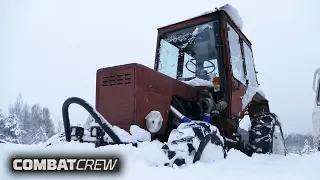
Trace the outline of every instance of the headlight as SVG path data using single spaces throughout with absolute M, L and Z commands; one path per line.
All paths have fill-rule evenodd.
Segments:
M 93 137 L 98 137 L 96 138 L 101 137 L 105 135 L 105 133 L 101 128 L 100 126 L 94 126 L 90 127 L 90 136 Z
M 82 127 L 76 126 L 72 126 L 71 129 L 71 136 L 82 137 L 83 137 L 84 133 L 84 128 Z
M 156 133 L 161 129 L 163 120 L 161 113 L 157 111 L 152 111 L 145 117 L 146 121 L 146 126 L 149 131 L 149 132 L 154 133 Z
M 97 136 L 97 129 L 95 128 L 93 128 L 91 132 L 91 136 L 93 137 Z

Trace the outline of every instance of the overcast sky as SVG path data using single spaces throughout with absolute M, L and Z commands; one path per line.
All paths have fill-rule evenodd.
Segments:
M 0 0 L 0 107 L 6 114 L 9 105 L 15 102 L 17 96 L 21 91 L 24 101 L 30 104 L 38 103 L 42 106 L 48 106 L 55 116 L 61 119 L 61 107 L 65 99 L 72 96 L 79 96 L 94 105 L 95 101 L 95 80 L 96 70 L 100 68 L 133 62 L 137 62 L 153 68 L 157 32 L 156 28 L 196 16 L 228 3 L 235 7 L 239 12 L 244 22 L 244 32 L 253 44 L 253 48 L 258 78 L 262 88 L 270 102 L 271 110 L 279 115 L 286 132 L 299 132 L 306 133 L 311 131 L 311 115 L 315 96 L 311 88 L 313 72 L 320 64 L 320 53 L 319 49 L 320 35 L 320 13 L 318 9 L 320 4 L 318 0 L 274 0 L 264 1 L 232 0 L 228 1 L 218 0 L 164 0 L 158 1 L 152 0 L 116 1 L 102 0 L 88 1 L 80 0 L 30 1 Z M 89 114 L 75 104 L 71 109 L 72 123 L 83 123 Z

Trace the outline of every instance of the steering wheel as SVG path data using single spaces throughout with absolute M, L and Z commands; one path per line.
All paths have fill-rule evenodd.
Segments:
M 203 69 L 211 68 L 212 66 L 213 70 L 211 71 L 206 73 L 208 74 L 214 72 L 216 68 L 214 63 L 208 60 L 203 61 L 205 62 L 209 62 L 211 65 L 203 67 Z M 196 72 L 191 70 L 188 68 L 188 64 L 191 63 L 196 67 L 197 67 L 195 62 L 192 62 L 197 60 L 193 59 L 195 58 L 191 59 L 187 61 L 185 66 L 187 70 L 193 73 L 197 73 Z

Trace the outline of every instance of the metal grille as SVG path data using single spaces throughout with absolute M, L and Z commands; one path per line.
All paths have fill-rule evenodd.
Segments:
M 126 74 L 121 74 L 109 76 L 103 77 L 102 84 L 102 86 L 114 86 L 119 85 L 130 84 L 132 79 L 132 77 L 131 73 L 124 73 Z

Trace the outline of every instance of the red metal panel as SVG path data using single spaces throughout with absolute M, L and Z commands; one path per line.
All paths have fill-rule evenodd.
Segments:
M 137 108 L 135 114 L 137 120 L 136 123 L 142 128 L 146 128 L 145 119 L 148 113 L 154 110 L 160 112 L 164 120 L 163 125 L 159 133 L 164 132 L 168 119 L 168 111 L 171 103 L 172 91 L 171 92 L 172 82 L 167 77 L 162 74 L 142 65 L 136 64 L 136 72 L 138 77 L 135 82 L 136 86 L 136 93 L 135 95 L 136 99 L 135 104 Z
M 179 96 L 187 100 L 195 100 L 197 97 L 197 89 L 184 83 L 167 76 L 145 66 L 138 64 L 128 64 L 119 66 L 111 67 L 98 70 L 97 75 L 97 84 L 96 107 L 97 109 L 111 124 L 116 125 L 128 131 L 132 124 L 136 124 L 142 128 L 146 128 L 145 119 L 146 115 L 151 111 L 155 110 L 160 112 L 164 119 L 163 126 L 158 133 L 162 133 L 165 131 L 167 124 L 169 110 L 173 94 Z M 132 79 L 125 79 L 125 77 L 130 78 Z
M 134 67 L 124 67 L 122 68 L 112 68 L 100 69 L 97 74 L 97 84 L 98 84 L 97 88 L 99 89 L 96 96 L 97 100 L 96 99 L 97 110 L 112 124 L 116 124 L 120 126 L 131 124 L 133 124 L 134 120 Z M 115 110 L 114 106 L 115 107 L 122 107 Z
M 231 103 L 231 114 L 236 117 L 242 117 L 244 113 L 244 111 L 242 109 L 242 98 L 244 95 L 246 91 L 247 87 L 246 87 L 241 83 L 235 79 L 233 77 L 233 83 L 237 85 L 234 85 L 238 87 L 234 88 L 233 88 L 232 92 Z
M 154 91 L 154 89 L 143 86 L 140 86 L 138 91 L 137 91 L 135 104 L 136 102 L 136 120 L 137 118 L 136 124 L 137 124 L 142 128 L 146 129 L 145 116 L 146 118 L 147 114 L 154 110 L 160 112 L 163 118 L 163 125 L 159 132 L 160 133 L 164 132 L 166 128 L 166 125 L 168 121 L 168 117 L 169 109 L 171 102 L 171 97 L 166 94 L 162 93 L 158 91 Z

